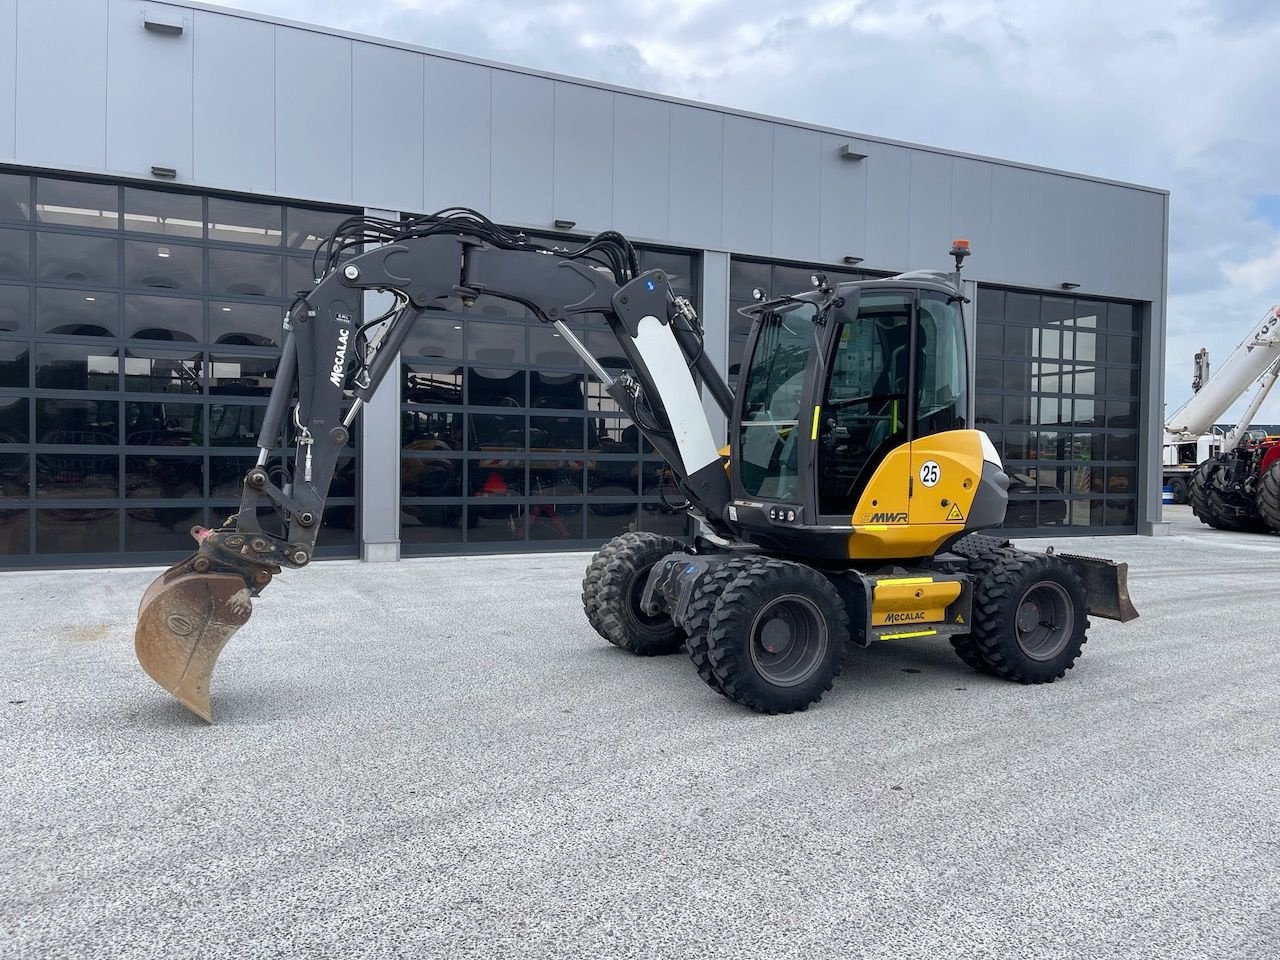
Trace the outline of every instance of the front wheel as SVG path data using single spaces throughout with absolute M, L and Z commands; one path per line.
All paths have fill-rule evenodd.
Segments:
M 848 646 L 848 617 L 837 589 L 818 571 L 799 563 L 774 559 L 761 559 L 745 569 L 723 589 L 711 615 L 707 632 L 708 658 L 717 686 L 726 696 L 757 711 L 771 714 L 797 712 L 820 700 L 843 668 Z
M 1270 530 L 1275 533 L 1280 533 L 1280 459 L 1270 465 L 1262 475 L 1258 488 L 1257 503 L 1259 514 Z
M 1086 640 L 1088 626 L 1086 590 L 1079 576 L 1066 562 L 1048 555 L 1015 553 L 993 566 L 977 586 L 974 602 L 972 646 L 990 673 L 1024 684 L 1048 683 L 1063 676 L 1074 665 Z
M 649 574 L 655 564 L 670 554 L 684 550 L 684 544 L 672 538 L 645 532 L 633 532 L 614 538 L 589 566 L 584 587 L 584 606 L 597 631 L 611 643 L 639 656 L 654 656 L 675 653 L 685 641 L 684 631 L 665 613 L 650 616 L 641 609 L 640 602 Z

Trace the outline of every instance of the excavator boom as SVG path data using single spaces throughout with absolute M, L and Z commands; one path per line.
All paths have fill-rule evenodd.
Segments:
M 445 318 L 441 301 L 460 296 L 465 304 L 482 294 L 521 303 L 558 330 L 667 461 L 692 509 L 712 531 L 723 528 L 720 518 L 730 493 L 717 442 L 702 407 L 698 378 L 727 415 L 734 397 L 702 348 L 702 328 L 690 304 L 674 294 L 662 270 L 640 272 L 634 248 L 619 233 L 604 233 L 575 249 L 552 249 L 505 231 L 476 212 L 458 208 L 400 223 L 357 216 L 343 223 L 316 255 L 324 254 L 315 288 L 299 295 L 284 318 L 286 337 L 259 439 L 260 457 L 244 478 L 240 510 L 217 529 L 193 529 L 197 551 L 162 574 L 143 595 L 135 635 L 135 652 L 146 673 L 196 714 L 211 721 L 209 690 L 216 659 L 233 634 L 248 620 L 255 598 L 283 568 L 302 568 L 312 560 L 331 478 L 353 422 L 389 371 L 406 337 L 417 324 Z M 584 313 L 604 316 L 632 370 L 614 378 L 598 363 L 563 321 Z M 266 464 L 290 418 L 297 439 L 290 480 L 277 485 Z M 396 304 L 386 315 L 362 323 L 360 306 L 367 291 L 390 292 Z M 347 259 L 350 250 L 373 247 Z

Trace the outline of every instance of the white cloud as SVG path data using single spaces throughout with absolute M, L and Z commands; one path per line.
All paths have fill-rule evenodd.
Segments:
M 1255 217 L 1257 196 L 1277 193 L 1275 158 L 1280 152 L 1275 91 L 1280 88 L 1280 4 L 1265 0 L 801 0 L 410 0 L 355 4 L 343 0 L 236 0 L 234 6 L 421 45 L 847 129 L 1165 187 L 1171 191 L 1168 398 L 1172 409 L 1188 395 L 1191 356 L 1201 344 L 1223 359 L 1280 292 L 1280 228 Z M 1262 419 L 1280 424 L 1279 395 L 1263 409 Z

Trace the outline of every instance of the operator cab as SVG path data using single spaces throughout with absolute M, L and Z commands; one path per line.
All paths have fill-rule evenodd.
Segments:
M 819 290 L 770 301 L 743 310 L 756 317 L 743 368 L 730 469 L 733 499 L 728 517 L 760 545 L 785 552 L 791 542 L 813 555 L 815 539 L 826 544 L 822 555 L 848 560 L 856 510 L 880 464 L 895 450 L 920 438 L 969 427 L 970 419 L 963 299 L 957 274 L 917 271 L 885 279 L 845 283 L 829 288 L 818 276 Z M 899 477 L 902 490 L 873 505 L 904 524 L 913 475 L 905 471 Z

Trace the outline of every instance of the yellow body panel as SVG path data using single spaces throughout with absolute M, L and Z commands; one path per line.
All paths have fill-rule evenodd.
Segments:
M 936 582 L 929 578 L 909 578 L 901 580 L 881 580 L 876 583 L 873 594 L 872 626 L 909 625 L 943 622 L 947 608 L 962 592 L 962 583 L 950 580 Z
M 932 435 L 895 448 L 881 463 L 869 481 L 850 520 L 855 530 L 849 540 L 849 556 L 858 559 L 884 559 L 932 556 L 950 538 L 963 530 L 979 486 L 984 461 L 979 433 L 973 430 L 956 430 Z M 936 475 L 931 467 L 923 477 L 922 473 L 930 463 L 936 466 Z

